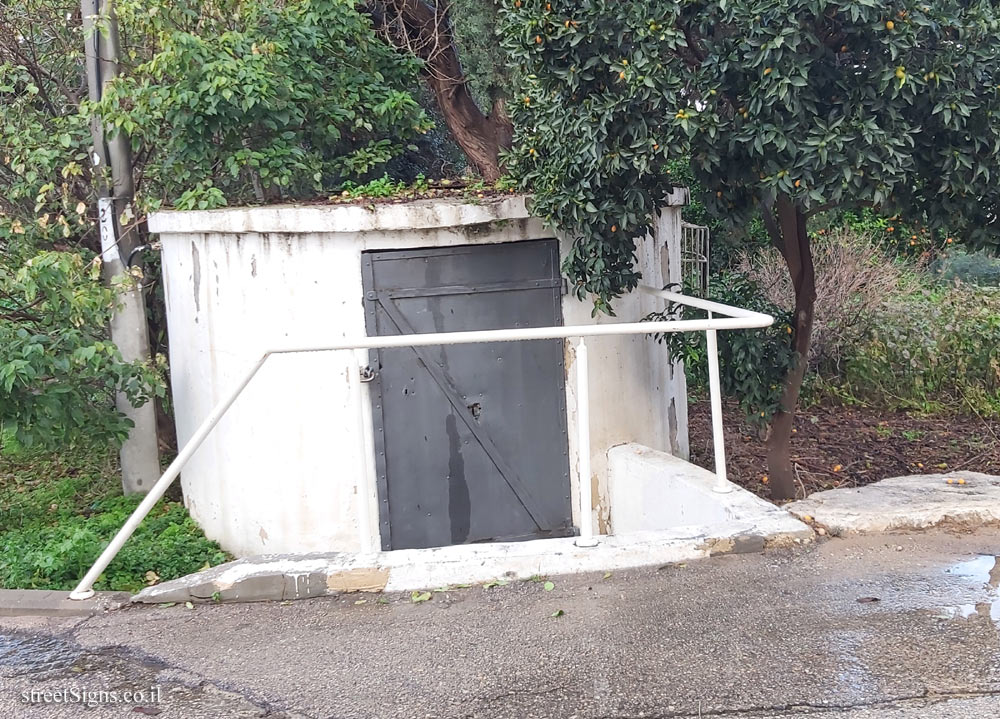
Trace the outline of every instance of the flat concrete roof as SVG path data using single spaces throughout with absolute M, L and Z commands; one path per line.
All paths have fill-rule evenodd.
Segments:
M 148 219 L 149 232 L 162 234 L 249 233 L 354 233 L 376 231 L 397 231 L 431 229 L 486 224 L 505 221 L 525 220 L 534 217 L 529 209 L 531 195 L 512 195 L 479 199 L 422 199 L 399 203 L 389 202 L 365 204 L 288 204 L 187 211 L 162 211 L 151 214 Z M 677 188 L 668 198 L 667 207 L 687 204 L 689 194 L 687 188 Z

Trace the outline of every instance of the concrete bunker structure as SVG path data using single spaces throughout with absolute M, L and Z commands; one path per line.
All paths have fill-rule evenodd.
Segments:
M 616 317 L 597 316 L 568 289 L 559 268 L 570 244 L 530 214 L 527 197 L 513 195 L 479 202 L 426 200 L 407 203 L 278 206 L 154 214 L 148 224 L 161 240 L 170 347 L 171 378 L 179 445 L 183 446 L 268 349 L 305 348 L 271 356 L 185 466 L 181 476 L 186 505 L 208 536 L 238 557 L 311 555 L 336 575 L 346 566 L 383 572 L 388 587 L 416 587 L 436 579 L 574 570 L 609 562 L 619 567 L 711 552 L 718 539 L 752 534 L 754 538 L 800 536 L 803 527 L 782 511 L 733 486 L 734 494 L 713 493 L 714 474 L 687 463 L 687 393 L 682 371 L 647 333 L 587 337 L 588 403 L 579 396 L 576 340 L 561 339 L 413 346 L 399 336 L 376 350 L 309 351 L 327 344 L 368 342 L 371 337 L 637 322 L 663 306 L 663 298 L 636 290 L 615 302 Z M 676 189 L 636 253 L 644 284 L 656 288 L 680 281 L 681 211 L 688 192 Z M 602 552 L 575 548 L 573 536 L 588 523 L 604 536 Z M 582 457 L 577 439 L 584 406 L 591 451 Z M 295 597 L 330 590 L 323 581 Z

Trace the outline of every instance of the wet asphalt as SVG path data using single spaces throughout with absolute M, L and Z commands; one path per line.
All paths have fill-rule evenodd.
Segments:
M 132 608 L 86 619 L 0 618 L 0 717 L 306 717 L 730 717 L 856 719 L 990 719 L 1000 714 L 1000 529 L 971 534 L 947 532 L 826 540 L 813 547 L 725 557 L 643 570 L 552 578 L 554 589 L 533 581 L 437 591 L 429 601 L 413 603 L 408 595 L 340 597 L 287 603 Z M 118 692 L 147 690 L 139 704 L 29 702 L 31 693 Z

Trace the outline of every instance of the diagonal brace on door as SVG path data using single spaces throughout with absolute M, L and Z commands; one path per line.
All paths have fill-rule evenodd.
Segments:
M 511 465 L 506 461 L 498 448 L 481 425 L 473 419 L 458 390 L 429 354 L 426 347 L 411 346 L 412 350 L 438 386 L 455 411 L 479 443 L 535 524 L 538 529 L 542 530 L 557 526 L 561 520 L 548 517 L 541 504 Z M 399 333 L 409 335 L 417 334 L 394 303 L 390 293 L 379 290 L 377 302 L 395 326 Z

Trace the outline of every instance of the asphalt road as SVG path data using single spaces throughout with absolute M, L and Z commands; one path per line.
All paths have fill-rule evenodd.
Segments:
M 436 592 L 430 602 L 412 603 L 409 597 L 389 596 L 387 604 L 356 595 L 281 604 L 179 606 L 129 609 L 84 620 L 26 618 L 0 620 L 0 717 L 135 717 L 145 715 L 184 719 L 243 717 L 709 717 L 863 719 L 989 719 L 1000 716 L 1000 573 L 993 556 L 1000 554 L 1000 531 L 971 534 L 942 533 L 830 540 L 808 549 L 716 558 L 682 566 L 555 578 L 550 592 L 538 581 Z M 25 692 L 147 690 L 159 691 L 159 703 L 93 705 L 25 703 Z

